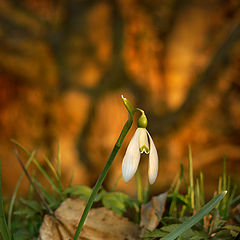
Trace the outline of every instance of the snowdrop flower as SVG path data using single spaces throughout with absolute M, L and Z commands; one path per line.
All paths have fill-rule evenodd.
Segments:
M 143 110 L 139 109 L 138 110 L 142 112 L 142 114 L 138 121 L 138 127 L 133 137 L 130 142 L 123 159 L 122 166 L 122 174 L 125 182 L 127 183 L 133 177 L 137 170 L 139 164 L 140 158 L 140 154 L 143 153 L 149 154 L 149 160 L 148 171 L 149 183 L 152 184 L 155 182 L 158 172 L 158 156 L 156 148 L 152 139 L 149 133 L 146 129 L 147 123 L 147 119 L 145 114 Z

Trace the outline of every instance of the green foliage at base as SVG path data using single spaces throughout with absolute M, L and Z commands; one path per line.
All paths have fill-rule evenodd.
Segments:
M 204 177 L 202 172 L 199 177 L 194 178 L 192 168 L 192 160 L 191 151 L 189 147 L 189 180 L 183 175 L 183 167 L 181 164 L 181 171 L 174 181 L 169 190 L 164 213 L 160 220 L 160 224 L 155 230 L 146 232 L 141 238 L 162 239 L 166 240 L 175 239 L 234 239 L 240 231 L 240 214 L 232 215 L 231 209 L 238 204 L 240 200 L 240 196 L 236 196 L 236 186 L 232 187 L 230 179 L 226 174 L 226 159 L 223 160 L 223 171 L 222 175 L 219 179 L 219 186 L 212 200 L 206 203 L 204 193 Z M 1 218 L 0 225 L 1 235 L 2 239 L 10 240 L 15 239 L 22 240 L 37 239 L 39 234 L 39 229 L 45 214 L 50 214 L 48 210 L 34 192 L 33 186 L 29 185 L 29 193 L 27 199 L 17 198 L 17 193 L 24 175 L 22 175 L 17 184 L 11 200 L 0 207 Z M 49 184 L 48 187 L 43 186 L 36 178 L 35 176 L 31 176 L 33 182 L 47 203 L 50 209 L 54 212 L 64 200 L 70 197 L 87 200 L 92 192 L 92 188 L 81 185 L 73 186 L 71 181 L 67 187 L 63 187 L 61 180 L 61 169 L 60 164 L 61 160 L 60 149 L 60 145 L 57 161 L 54 165 L 49 159 L 45 157 L 46 164 L 48 169 L 44 169 L 35 158 L 35 152 L 31 153 L 26 150 L 18 143 L 14 141 L 18 148 L 24 152 L 28 158 L 25 168 L 27 169 L 30 164 L 34 164 L 37 170 L 45 177 Z M 113 211 L 122 216 L 127 216 L 133 221 L 138 224 L 140 215 L 141 204 L 145 203 L 147 199 L 145 193 L 149 191 L 143 187 L 141 181 L 137 181 L 137 192 L 141 197 L 137 196 L 134 199 L 123 193 L 114 190 L 109 192 L 101 188 L 94 200 L 94 205 L 98 207 L 102 206 Z M 186 194 L 180 193 L 180 187 L 183 183 L 186 190 Z M 0 195 L 0 201 L 3 201 L 2 195 Z M 8 215 L 7 221 L 4 217 Z
M 230 214 L 232 208 L 239 200 L 239 196 L 235 196 L 236 192 L 236 185 L 232 189 L 230 182 L 230 178 L 226 176 L 226 158 L 223 159 L 223 171 L 222 176 L 219 177 L 218 191 L 214 192 L 214 198 L 205 204 L 203 173 L 200 173 L 200 176 L 194 180 L 191 149 L 189 146 L 189 179 L 186 179 L 183 173 L 183 167 L 181 164 L 181 173 L 177 176 L 170 189 L 168 197 L 168 206 L 165 211 L 164 216 L 161 220 L 159 228 L 156 229 L 143 235 L 143 238 L 160 238 L 164 240 L 181 239 L 234 239 L 240 232 L 240 228 L 236 226 L 240 224 L 239 217 L 238 219 L 239 213 L 232 217 Z M 179 192 L 180 187 L 183 182 L 187 191 L 185 195 Z

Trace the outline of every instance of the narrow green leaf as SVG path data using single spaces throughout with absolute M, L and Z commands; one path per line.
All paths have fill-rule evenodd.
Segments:
M 200 191 L 199 181 L 197 177 L 195 187 L 195 210 L 198 211 L 200 210 L 201 206 Z
M 44 176 L 48 181 L 52 187 L 56 192 L 60 193 L 60 190 L 56 185 L 48 174 L 38 162 L 36 159 L 33 159 L 33 161 L 36 166 L 39 170 Z
M 82 185 L 75 185 L 77 186 L 72 186 L 65 189 L 64 190 L 63 192 L 66 194 L 77 195 L 79 195 L 81 199 L 88 199 L 92 192 L 92 189 L 86 186 Z
M 165 232 L 160 229 L 156 229 L 153 231 L 149 231 L 145 233 L 142 237 L 143 238 L 160 238 L 166 236 L 167 232 Z
M 20 177 L 17 183 L 13 193 L 11 199 L 9 206 L 8 215 L 8 226 L 11 231 L 11 220 L 14 204 L 16 199 L 17 193 L 22 181 L 25 174 L 24 172 L 23 172 Z M 32 161 L 34 157 L 35 153 L 35 151 L 33 151 L 30 156 L 25 166 L 25 167 L 27 170 Z
M 168 195 L 168 197 L 173 199 L 174 201 L 174 199 L 180 202 L 185 205 L 189 204 L 188 203 L 188 201 L 185 196 L 178 193 L 172 193 Z
M 170 233 L 174 231 L 181 226 L 179 225 L 181 224 L 171 224 L 173 225 L 168 225 L 161 228 L 161 230 L 166 232 Z M 188 239 L 192 237 L 193 235 L 194 237 L 194 233 L 192 229 L 190 228 L 188 229 L 180 235 L 182 236 L 180 237 L 183 237 L 183 239 Z
M 39 170 L 44 176 L 48 181 L 52 187 L 56 192 L 60 193 L 60 190 L 56 185 L 51 178 L 38 162 L 34 157 L 33 160 L 33 161 L 36 166 Z M 12 139 L 11 141 L 15 144 L 29 156 L 31 156 L 31 153 L 25 149 L 22 145 L 15 140 Z
M 182 163 L 181 162 L 180 160 L 180 179 L 183 179 L 184 177 L 184 168 Z
M 215 239 L 224 240 L 231 240 L 233 239 L 231 233 L 231 231 L 229 230 L 223 229 L 219 231 L 218 231 L 215 236 Z
M 235 184 L 231 192 L 231 195 L 229 196 L 228 207 L 230 207 L 233 199 L 234 199 L 235 193 L 236 195 L 237 185 Z
M 41 208 L 38 202 L 33 200 L 26 200 L 22 198 L 20 198 L 20 202 L 26 206 L 30 208 L 36 212 L 37 213 L 41 212 Z
M 180 177 L 179 174 L 175 177 L 176 179 L 172 185 L 173 186 L 175 186 L 173 190 L 173 194 L 168 195 L 172 197 L 172 199 L 169 210 L 169 215 L 173 216 L 177 216 L 177 206 L 176 202 L 179 190 L 183 176 L 182 169 L 181 172 Z M 185 202 L 186 204 L 185 199 L 180 198 L 180 201 L 184 200 L 183 201 L 185 205 Z M 182 197 L 184 198 L 183 195 Z
M 195 208 L 194 203 L 194 185 L 193 172 L 192 157 L 192 153 L 190 145 L 188 146 L 189 150 L 189 179 L 190 187 L 189 185 L 190 189 L 190 196 L 191 208 L 193 209 Z
M 164 226 L 159 229 L 155 229 L 155 230 L 151 232 L 147 232 L 147 233 L 143 235 L 143 238 L 155 238 L 164 237 L 169 233 L 177 229 L 181 224 L 169 224 L 171 225 Z M 195 231 L 191 230 L 193 229 L 188 229 L 188 230 L 181 234 L 182 239 L 189 239 L 191 238 L 195 235 Z
M 211 200 L 200 209 L 202 210 L 199 211 L 194 215 L 186 221 L 173 231 L 163 238 L 161 239 L 164 240 L 173 240 L 175 239 L 183 233 L 193 226 L 198 222 L 214 208 L 219 202 L 223 199 L 227 192 L 225 191 L 224 191 Z
M 48 160 L 47 156 L 44 155 L 44 157 L 43 155 L 44 159 L 46 162 L 49 168 L 52 172 L 57 181 L 59 181 L 59 178 L 57 173 L 53 165 L 49 159 Z
M 185 216 L 188 208 L 187 209 L 187 205 L 183 205 L 179 215 L 179 217 L 181 217 Z
M 49 207 L 54 210 L 60 205 L 61 201 L 60 201 L 54 197 L 55 196 L 47 192 L 46 188 L 45 190 L 44 188 L 39 182 L 36 178 L 33 178 L 34 182 L 38 187 L 41 191 L 44 196 L 49 204 Z M 61 199 L 61 200 L 64 199 L 63 195 Z
M 131 204 L 129 200 L 130 199 L 129 196 L 123 193 L 119 192 L 110 192 L 103 195 L 102 202 L 104 206 L 108 209 L 111 209 L 120 215 L 122 215 L 126 210 L 126 206 Z
M 68 187 L 72 187 L 73 182 L 75 174 L 76 171 L 74 169 L 72 172 L 72 175 L 68 185 Z
M 25 216 L 26 218 L 30 218 L 36 215 L 36 212 L 31 208 L 26 208 L 28 207 L 14 211 L 14 215 L 17 216 Z
M 179 178 L 179 174 L 176 174 L 176 175 L 173 180 L 170 186 L 169 191 L 169 192 L 173 192 Z
M 232 225 L 227 225 L 223 227 L 224 229 L 233 230 L 237 232 L 240 232 L 240 226 Z
M 44 204 L 44 205 L 48 210 L 49 214 L 53 215 L 54 214 L 50 208 L 49 208 L 48 204 L 42 196 L 41 194 L 33 182 L 31 177 L 25 168 L 25 167 L 21 159 L 16 147 L 14 148 L 16 156 L 24 172 L 28 179 L 34 190 L 34 191 L 38 197 L 42 204 Z M 34 162 L 34 159 L 33 160 Z
M 0 233 L 3 239 L 5 240 L 9 240 L 11 239 L 11 235 L 9 229 L 7 225 L 5 216 L 4 211 L 3 203 L 2 192 L 1 172 L 1 159 L 0 162 L 0 231 L 1 229 Z
M 224 155 L 223 162 L 222 177 L 222 191 L 228 190 L 227 189 L 227 184 L 226 169 L 226 158 Z
M 118 184 L 122 177 L 122 173 L 121 173 L 114 184 L 111 190 L 111 192 L 112 192 L 116 191 Z
M 236 196 L 230 203 L 230 205 L 232 205 L 239 201 L 240 199 L 240 195 Z
M 218 187 L 218 193 L 220 194 L 222 190 L 222 178 L 223 177 L 219 176 Z
M 202 207 L 205 203 L 205 199 L 204 188 L 204 179 L 203 174 L 204 173 L 200 172 L 200 191 L 201 205 Z
M 57 160 L 57 173 L 60 184 L 61 184 L 61 180 L 60 182 L 61 176 L 61 148 L 60 141 L 58 141 L 58 145 Z
M 230 200 L 231 202 L 230 197 L 231 181 L 230 176 L 228 176 L 227 181 L 227 190 L 226 188 L 227 192 L 228 192 L 223 200 L 223 212 L 224 218 L 226 221 L 229 217 L 229 214 Z
M 230 183 L 231 182 L 227 181 L 226 168 L 226 156 L 223 157 L 223 161 L 222 178 L 222 190 L 220 191 L 224 191 L 227 190 L 228 192 L 229 193 Z M 227 206 L 229 194 L 228 195 L 227 193 L 221 204 L 221 207 L 220 212 L 222 216 L 223 214 L 224 219 L 226 219 L 228 215 L 228 206 Z

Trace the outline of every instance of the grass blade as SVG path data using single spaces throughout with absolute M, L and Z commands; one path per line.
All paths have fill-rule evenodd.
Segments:
M 200 172 L 200 191 L 201 205 L 202 207 L 205 203 L 205 198 L 204 195 L 205 197 L 204 190 L 204 181 L 203 174 L 204 173 Z
M 227 189 L 227 183 L 226 168 L 226 158 L 224 155 L 223 162 L 222 177 L 222 191 L 228 190 Z
M 56 171 L 53 165 L 46 155 L 43 155 L 44 159 L 52 173 L 53 173 L 53 175 L 58 182 L 59 180 L 59 179 Z
M 196 211 L 199 211 L 200 210 L 202 205 L 201 205 L 200 190 L 199 181 L 197 177 L 195 187 L 195 207 Z
M 75 172 L 77 171 L 73 170 L 71 178 L 69 182 L 68 187 L 71 187 L 72 186 L 75 174 Z
M 2 191 L 1 174 L 1 159 L 0 162 L 0 233 L 2 237 L 2 239 L 7 240 L 11 240 L 11 237 L 9 229 L 7 225 L 6 219 L 5 217 L 3 204 Z
M 61 179 L 61 146 L 59 141 L 58 143 L 58 148 L 57 152 L 58 150 L 57 155 L 57 172 L 59 180 Z
M 44 176 L 50 184 L 54 190 L 58 193 L 60 193 L 61 192 L 59 188 L 56 185 L 51 178 L 38 162 L 34 157 L 33 160 L 33 161 L 36 166 L 38 169 Z M 31 155 L 31 153 L 25 149 L 22 145 L 15 140 L 12 139 L 11 141 L 15 144 L 29 156 Z
M 169 234 L 162 238 L 162 240 L 173 240 L 175 239 L 187 230 L 193 226 L 198 222 L 206 215 L 223 199 L 227 192 L 226 190 L 211 200 L 201 208 L 201 210 L 194 215 Z
M 169 215 L 171 216 L 175 216 L 176 218 L 177 214 L 177 204 L 176 197 L 174 197 L 171 202 L 169 210 Z M 178 194 L 179 192 L 179 190 L 181 183 L 182 178 L 177 175 L 177 181 L 173 190 L 173 193 Z
M 14 204 L 16 199 L 17 193 L 22 181 L 25 174 L 24 172 L 23 172 L 20 177 L 17 183 L 13 193 L 11 199 L 9 206 L 8 215 L 8 226 L 10 230 L 11 228 L 11 220 Z M 34 151 L 33 151 L 28 160 L 25 166 L 26 170 L 28 168 L 32 161 L 36 152 Z
M 233 199 L 230 203 L 230 206 L 235 204 L 236 203 L 240 200 L 240 195 L 239 195 Z
M 226 169 L 226 158 L 224 155 L 223 162 L 223 168 L 222 172 L 223 170 L 222 177 L 222 191 L 223 191 L 227 190 L 229 194 L 230 187 L 230 178 L 227 178 Z M 226 218 L 227 220 L 228 212 L 228 201 L 229 195 L 228 193 L 225 198 L 223 200 L 221 205 L 222 214 L 225 220 Z
M 195 208 L 194 203 L 194 185 L 193 172 L 192 157 L 192 153 L 190 145 L 188 146 L 189 150 L 189 179 L 190 187 L 189 185 L 190 189 L 190 195 L 191 209 L 194 209 Z
M 58 200 L 53 196 L 49 193 L 47 191 L 37 180 L 36 178 L 33 178 L 34 183 L 36 184 L 41 191 L 41 192 L 44 196 L 47 201 L 48 201 L 49 205 L 50 208 L 54 210 L 53 211 L 60 205 L 61 201 Z
M 218 186 L 218 193 L 220 194 L 222 191 L 222 176 L 219 177 Z
M 40 200 L 46 208 L 48 211 L 50 215 L 54 216 L 54 214 L 52 210 L 50 208 L 45 200 L 42 196 L 41 194 L 33 182 L 30 176 L 25 168 L 25 166 L 24 166 L 19 154 L 16 147 L 15 149 L 14 147 L 16 158 L 17 156 L 17 159 L 25 174 L 33 188 L 35 193 L 36 193 Z

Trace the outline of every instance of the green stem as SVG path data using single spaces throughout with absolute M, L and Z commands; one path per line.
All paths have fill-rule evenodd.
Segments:
M 141 175 L 139 169 L 138 169 L 136 173 L 136 177 L 137 189 L 137 195 L 138 201 L 140 205 L 143 203 L 143 191 L 142 186 Z
M 133 115 L 129 114 L 129 118 L 127 122 L 126 122 L 118 139 L 105 166 L 96 183 L 90 196 L 88 200 L 84 211 L 81 218 L 74 236 L 73 240 L 78 240 L 78 238 L 82 229 L 87 216 L 91 208 L 95 198 L 112 164 L 116 156 L 116 155 L 120 148 L 124 139 L 128 132 L 132 124 L 133 120 L 132 116 Z

